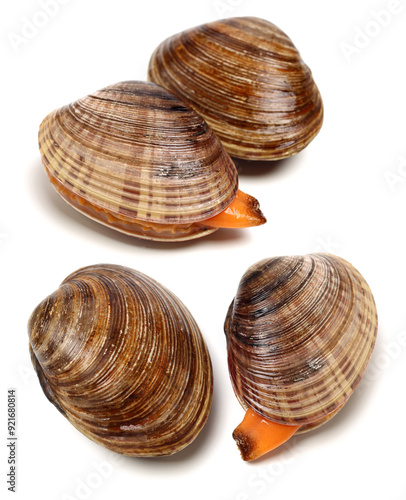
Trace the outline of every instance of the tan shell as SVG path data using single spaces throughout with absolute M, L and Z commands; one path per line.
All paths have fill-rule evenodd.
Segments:
M 297 153 L 309 144 L 321 128 L 323 117 L 322 99 L 308 67 L 304 64 L 298 51 L 288 36 L 272 23 L 253 17 L 223 19 L 193 28 L 171 37 L 158 46 L 150 60 L 148 78 L 172 91 L 196 110 L 207 122 L 221 140 L 226 150 L 233 156 L 244 159 L 273 160 L 281 159 Z
M 212 399 L 213 383 L 212 369 L 209 354 L 196 322 L 183 304 L 176 296 L 154 280 L 141 273 L 124 267 L 106 264 L 86 267 L 68 276 L 57 290 L 37 306 L 30 318 L 28 325 L 31 357 L 46 396 L 78 430 L 91 439 L 113 451 L 130 456 L 151 456 L 170 455 L 182 449 L 193 441 L 202 428 L 208 416 Z
M 249 268 L 242 278 L 236 296 L 229 309 L 225 324 L 225 330 L 227 338 L 229 371 L 235 394 L 244 408 L 250 407 L 271 421 L 284 424 L 302 425 L 299 433 L 312 429 L 324 423 L 344 405 L 360 381 L 371 356 L 377 332 L 377 312 L 371 291 L 364 279 L 353 266 L 341 258 L 327 254 L 312 254 L 304 256 L 278 257 L 263 260 Z
M 236 168 L 219 141 L 202 118 L 170 92 L 153 83 L 128 81 L 112 85 L 50 113 L 41 124 L 39 132 L 39 146 L 46 172 L 57 191 L 69 204 L 87 216 L 119 231 L 142 238 L 161 240 L 181 240 L 199 237 L 216 230 L 198 224 L 221 212 L 231 203 L 238 189 L 238 180 Z

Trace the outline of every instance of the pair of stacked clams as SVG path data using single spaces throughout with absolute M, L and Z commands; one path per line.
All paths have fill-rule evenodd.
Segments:
M 248 227 L 263 224 L 266 220 L 260 210 L 257 200 L 238 189 L 238 172 L 230 156 L 251 160 L 275 160 L 288 157 L 302 150 L 317 134 L 322 124 L 323 109 L 321 96 L 308 68 L 290 39 L 272 23 L 255 18 L 232 18 L 200 26 L 171 37 L 158 46 L 151 58 L 148 71 L 149 82 L 129 81 L 111 85 L 50 113 L 40 126 L 39 144 L 44 166 L 53 185 L 64 200 L 87 216 L 119 231 L 142 238 L 169 241 L 180 241 L 204 236 L 221 227 Z

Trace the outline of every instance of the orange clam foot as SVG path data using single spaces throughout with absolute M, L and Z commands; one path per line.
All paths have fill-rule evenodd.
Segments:
M 266 219 L 259 208 L 259 202 L 253 197 L 238 190 L 234 199 L 228 207 L 220 213 L 212 217 L 201 222 L 201 224 L 209 227 L 224 228 L 243 228 L 261 225 L 265 223 Z
M 294 435 L 300 427 L 296 425 L 288 425 L 276 423 L 266 419 L 250 408 L 246 412 L 244 419 L 234 431 L 233 436 L 241 453 L 242 459 L 246 461 L 254 460 L 281 445 Z

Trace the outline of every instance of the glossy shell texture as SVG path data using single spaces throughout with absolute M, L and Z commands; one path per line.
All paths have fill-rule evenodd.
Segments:
M 245 410 L 249 407 L 268 419 L 277 423 L 301 425 L 299 432 L 305 432 L 321 425 L 331 418 L 346 402 L 360 381 L 371 356 L 377 332 L 377 312 L 371 291 L 364 279 L 353 266 L 341 258 L 327 254 L 312 254 L 304 256 L 294 256 L 265 259 L 250 267 L 241 279 L 236 296 L 229 309 L 225 324 L 227 340 L 229 371 L 235 393 Z
M 39 132 L 39 146 L 46 172 L 57 191 L 70 205 L 89 217 L 116 230 L 142 238 L 158 240 L 186 240 L 209 234 L 215 230 L 198 224 L 221 212 L 231 203 L 238 189 L 238 180 L 236 168 L 216 136 L 201 117 L 172 93 L 153 83 L 129 81 L 109 86 L 50 113 L 41 124 Z
M 277 160 L 296 154 L 310 143 L 320 130 L 323 119 L 323 108 L 321 96 L 309 69 L 302 60 L 298 51 L 288 36 L 275 25 L 267 21 L 252 17 L 224 19 L 199 26 L 170 37 L 158 46 L 150 60 L 148 78 L 172 91 L 189 104 L 204 118 L 221 140 L 226 150 L 234 157 L 256 160 Z
M 213 386 L 212 368 L 209 354 L 196 322 L 183 304 L 176 296 L 154 280 L 139 272 L 117 265 L 96 265 L 81 269 L 67 277 L 56 291 L 39 304 L 32 314 L 28 325 L 31 357 L 46 396 L 78 430 L 91 439 L 113 451 L 130 456 L 154 456 L 169 455 L 179 451 L 193 441 L 205 423 L 211 406 Z

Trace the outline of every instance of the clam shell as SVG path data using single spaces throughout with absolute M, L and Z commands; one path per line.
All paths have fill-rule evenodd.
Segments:
M 234 391 L 244 409 L 249 407 L 270 420 L 284 424 L 302 425 L 301 432 L 312 429 L 324 423 L 340 409 L 351 395 L 361 379 L 372 353 L 377 331 L 377 313 L 371 290 L 362 276 L 352 265 L 339 257 L 327 254 L 312 254 L 304 256 L 277 257 L 263 260 L 249 268 L 241 279 L 236 296 L 229 309 L 225 324 L 225 331 L 227 338 L 229 371 Z
M 309 69 L 302 60 L 298 51 L 288 36 L 275 25 L 267 21 L 252 17 L 224 19 L 199 26 L 170 37 L 157 47 L 150 60 L 148 78 L 172 91 L 196 110 L 207 122 L 221 140 L 227 151 L 233 156 L 245 159 L 277 160 L 296 154 L 310 143 L 321 128 L 323 117 L 322 99 Z
M 230 204 L 239 188 L 236 168 L 218 139 L 201 117 L 169 91 L 153 83 L 129 81 L 109 86 L 50 113 L 41 124 L 39 132 L 39 146 L 46 172 L 57 191 L 70 205 L 89 217 L 116 230 L 142 238 L 160 240 L 181 240 L 199 237 L 214 231 L 197 223 L 218 214 Z
M 77 429 L 91 439 L 113 451 L 130 456 L 152 456 L 169 455 L 179 451 L 193 441 L 202 428 L 208 416 L 212 399 L 213 381 L 211 362 L 207 348 L 195 320 L 181 301 L 172 293 L 154 280 L 141 273 L 124 267 L 106 264 L 86 267 L 68 276 L 57 290 L 38 305 L 31 316 L 28 325 L 31 357 L 44 391 L 48 398 Z

